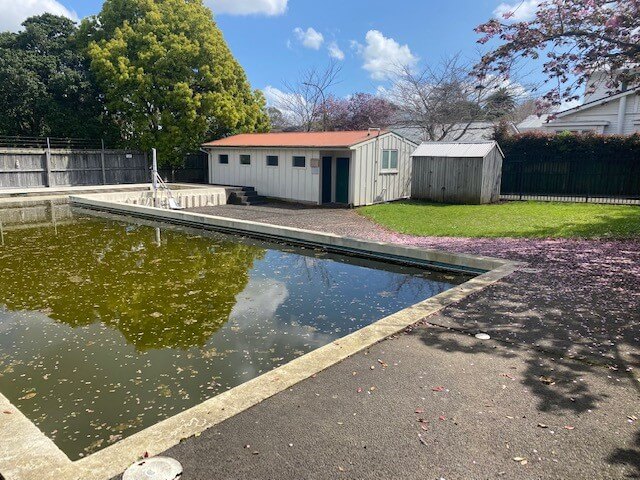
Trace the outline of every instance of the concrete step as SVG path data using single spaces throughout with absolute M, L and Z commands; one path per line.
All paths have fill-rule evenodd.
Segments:
M 234 205 L 261 205 L 266 203 L 266 198 L 258 194 L 254 187 L 236 187 L 238 188 L 229 189 L 228 203 Z

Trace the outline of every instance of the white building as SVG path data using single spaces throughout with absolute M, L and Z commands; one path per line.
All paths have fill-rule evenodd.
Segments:
M 595 99 L 581 105 L 556 114 L 554 119 L 544 124 L 544 130 L 559 133 L 565 131 L 580 133 L 594 132 L 601 134 L 608 134 L 629 135 L 640 132 L 640 87 Z
M 578 133 L 584 133 L 591 132 L 601 134 L 629 135 L 640 132 L 640 87 L 628 88 L 624 84 L 619 91 L 610 91 L 609 81 L 611 74 L 606 71 L 596 71 L 591 73 L 586 83 L 585 90 L 581 104 L 552 115 L 530 116 L 518 125 L 518 129 L 522 132 L 531 131 L 538 131 L 556 133 L 567 131 Z
M 326 132 L 292 132 L 257 134 L 242 134 L 207 143 L 201 147 L 209 154 L 209 184 L 254 187 L 260 195 L 292 201 L 319 205 L 333 203 L 358 206 L 390 201 L 409 197 L 411 189 L 411 154 L 418 145 L 393 132 L 370 129 L 366 131 Z

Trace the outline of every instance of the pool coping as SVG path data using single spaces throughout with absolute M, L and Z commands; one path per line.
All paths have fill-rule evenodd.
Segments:
M 0 413 L 0 472 L 6 480 L 57 480 L 61 478 L 83 480 L 108 480 L 120 474 L 130 465 L 145 455 L 158 455 L 188 438 L 193 437 L 351 356 L 399 332 L 450 305 L 499 281 L 523 264 L 513 261 L 349 238 L 327 233 L 182 211 L 174 211 L 107 201 L 98 195 L 70 196 L 71 204 L 86 208 L 160 221 L 305 245 L 353 255 L 396 261 L 416 262 L 432 268 L 452 270 L 446 266 L 460 267 L 459 271 L 482 272 L 471 280 L 386 317 L 359 330 L 293 360 L 279 367 L 140 431 L 82 459 L 72 461 L 27 418 L 0 393 L 0 412 L 10 411 L 11 415 Z

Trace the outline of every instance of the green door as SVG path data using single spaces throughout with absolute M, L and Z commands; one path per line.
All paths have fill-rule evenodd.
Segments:
M 349 166 L 350 158 L 337 158 L 336 161 L 336 203 L 349 204 Z
M 332 202 L 332 157 L 322 157 L 322 203 L 327 204 Z

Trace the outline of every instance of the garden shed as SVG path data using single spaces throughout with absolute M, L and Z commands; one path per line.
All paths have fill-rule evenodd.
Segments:
M 236 135 L 204 144 L 201 148 L 209 154 L 209 184 L 252 188 L 263 196 L 316 205 L 331 204 L 358 206 L 391 201 L 410 197 L 411 167 L 411 154 L 418 145 L 393 132 L 372 129 L 363 131 L 258 133 Z
M 445 203 L 468 204 L 482 204 L 498 202 L 500 195 L 500 188 L 504 155 L 496 141 L 476 143 L 444 142 L 423 142 L 412 155 L 412 179 L 411 198 Z

